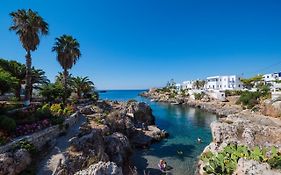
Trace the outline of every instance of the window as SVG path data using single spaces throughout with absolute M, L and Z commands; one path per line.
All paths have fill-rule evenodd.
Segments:
M 240 87 L 240 84 L 237 86 Z
M 269 78 L 269 76 L 266 77 Z

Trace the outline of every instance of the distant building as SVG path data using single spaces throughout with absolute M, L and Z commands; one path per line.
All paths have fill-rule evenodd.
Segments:
M 192 89 L 195 87 L 193 86 L 195 81 L 191 80 L 192 81 L 184 81 L 181 86 L 182 89 Z
M 281 80 L 281 72 L 276 72 L 274 73 L 268 74 L 264 74 L 263 76 L 263 80 L 267 83 L 272 85 L 271 88 L 272 89 L 274 90 L 272 91 L 280 90 L 281 88 L 281 83 L 275 81 L 277 80 Z
M 179 91 L 183 88 L 182 87 L 181 84 L 177 83 L 176 85 L 175 83 L 176 90 Z
M 205 86 L 206 89 L 211 90 L 238 90 L 243 89 L 243 86 L 241 81 L 241 77 L 240 77 L 236 75 L 232 75 L 228 76 L 217 76 L 207 77 L 207 82 Z
M 263 76 L 263 80 L 266 82 L 272 82 L 276 80 L 281 80 L 281 72 L 275 72 L 277 73 L 265 74 Z

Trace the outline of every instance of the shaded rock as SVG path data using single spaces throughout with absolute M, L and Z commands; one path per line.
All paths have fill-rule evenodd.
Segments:
M 31 161 L 31 156 L 28 151 L 24 149 L 19 149 L 21 150 L 17 150 L 15 153 L 7 152 L 9 153 L 0 154 L 0 174 L 7 175 L 14 175 L 18 174 L 24 170 L 30 165 Z
M 80 171 L 74 174 L 77 175 L 123 175 L 122 170 L 121 168 L 117 166 L 114 162 L 102 162 L 100 161 L 99 163 L 92 165 L 88 168 L 84 170 Z
M 147 147 L 154 142 L 159 141 L 167 137 L 168 137 L 168 133 L 166 131 L 162 130 L 161 130 L 154 125 L 150 125 L 149 127 L 148 125 L 148 130 L 144 130 L 138 129 L 138 130 L 132 138 L 131 140 L 132 144 L 133 144 L 137 147 L 144 148 L 142 147 Z
M 92 107 L 92 105 L 87 105 L 89 106 L 86 106 L 81 109 L 80 108 L 80 113 L 84 114 L 85 115 L 90 115 L 95 113 L 95 112 Z
M 139 122 L 143 122 L 147 124 L 154 124 L 155 122 L 155 118 L 152 113 L 152 108 L 151 110 L 150 106 L 143 102 L 140 103 L 134 102 L 130 103 L 128 103 L 127 111 L 128 113 L 132 113 L 133 115 L 134 120 Z
M 130 143 L 129 142 L 128 138 L 124 135 L 120 133 L 113 133 L 112 135 L 108 136 L 105 137 L 105 142 L 106 152 L 110 158 L 111 161 L 115 162 L 118 166 L 122 166 L 125 161 L 126 160 L 127 160 L 131 151 Z

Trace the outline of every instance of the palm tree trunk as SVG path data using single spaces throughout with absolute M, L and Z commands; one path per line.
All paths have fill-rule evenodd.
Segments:
M 67 69 L 64 69 L 63 76 L 64 74 L 63 86 L 64 84 L 64 92 L 63 103 L 65 104 L 67 97 L 67 83 L 68 73 Z
M 33 86 L 31 82 L 30 95 L 30 100 L 32 100 L 32 98 Z
M 78 99 L 81 99 L 81 92 L 80 88 L 78 88 L 77 93 Z
M 21 102 L 21 83 L 20 82 L 16 85 L 15 90 L 15 95 L 19 102 L 20 100 Z
M 30 99 L 31 83 L 31 57 L 30 50 L 28 50 L 26 56 L 25 55 L 26 59 L 26 80 L 25 95 L 25 99 L 24 101 L 25 105 L 29 105 L 30 103 Z

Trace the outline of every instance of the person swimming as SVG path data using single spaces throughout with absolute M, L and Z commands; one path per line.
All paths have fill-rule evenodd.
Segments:
M 177 150 L 177 154 L 179 155 L 183 155 L 183 151 Z
M 197 141 L 198 143 L 202 143 L 202 139 L 199 137 L 198 136 Z

